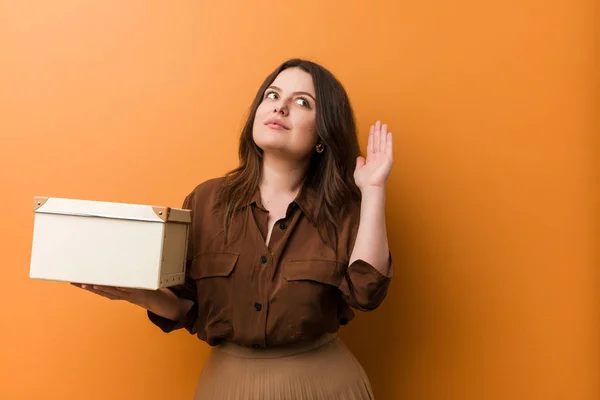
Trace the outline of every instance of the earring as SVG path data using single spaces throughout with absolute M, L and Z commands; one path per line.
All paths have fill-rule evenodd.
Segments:
M 321 153 L 323 152 L 325 148 L 324 148 L 323 144 L 320 143 L 316 145 L 316 151 L 317 153 Z

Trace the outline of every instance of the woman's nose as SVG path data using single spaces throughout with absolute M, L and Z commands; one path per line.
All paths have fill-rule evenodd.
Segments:
M 286 116 L 288 112 L 287 106 L 284 104 L 283 103 L 275 105 L 274 109 L 274 113 L 280 113 Z

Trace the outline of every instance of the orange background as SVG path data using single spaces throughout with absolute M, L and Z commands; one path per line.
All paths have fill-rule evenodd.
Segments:
M 397 272 L 387 300 L 376 312 L 361 314 L 341 334 L 367 370 L 378 399 L 541 399 L 595 400 L 600 398 L 600 333 L 597 240 L 596 163 L 597 80 L 591 80 L 598 66 L 593 58 L 594 3 L 573 0 L 498 2 L 424 0 L 419 2 L 376 1 L 230 2 L 200 1 L 0 1 L 0 189 L 2 193 L 0 239 L 4 284 L 0 294 L 0 399 L 139 399 L 190 398 L 209 347 L 183 332 L 165 335 L 150 324 L 141 308 L 97 297 L 66 284 L 28 279 L 32 231 L 31 197 L 40 195 L 177 206 L 196 184 L 236 166 L 238 135 L 251 100 L 262 79 L 284 59 L 300 55 L 322 63 L 341 79 L 353 100 L 364 148 L 368 126 L 378 118 L 388 122 L 395 135 L 395 165 L 389 185 L 389 234 Z

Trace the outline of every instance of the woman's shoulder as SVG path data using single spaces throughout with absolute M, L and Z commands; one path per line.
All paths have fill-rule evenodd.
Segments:
M 193 195 L 199 196 L 206 195 L 214 192 L 218 192 L 225 180 L 225 176 L 216 177 L 210 178 L 200 183 L 195 186 L 190 194 L 195 194 Z
M 225 176 L 214 177 L 197 184 L 187 196 L 184 203 L 187 207 L 185 208 L 196 208 L 199 206 L 205 207 L 214 205 L 216 203 L 220 189 L 225 181 Z
M 361 199 L 351 198 L 345 199 L 345 201 L 341 209 L 341 220 L 348 220 L 352 222 L 356 222 L 360 218 L 361 208 Z
M 352 236 L 356 235 L 360 223 L 361 215 L 361 199 L 349 199 L 345 201 L 345 202 L 340 212 L 339 220 L 339 229 L 340 235 L 345 236 Z

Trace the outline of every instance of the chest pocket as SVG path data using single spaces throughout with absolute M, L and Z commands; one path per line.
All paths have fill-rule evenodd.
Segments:
M 215 334 L 224 335 L 233 330 L 232 318 L 234 286 L 234 270 L 238 261 L 239 254 L 233 253 L 204 253 L 196 256 L 192 263 L 189 274 L 191 278 L 195 280 L 197 289 L 198 321 L 199 325 Z
M 237 263 L 239 255 L 235 253 L 206 253 L 204 254 L 200 254 L 193 260 L 189 274 L 192 279 L 199 280 L 206 278 L 217 277 L 229 277 Z
M 344 277 L 344 268 L 343 264 L 334 260 L 320 259 L 303 259 L 301 260 L 291 260 L 286 263 L 283 274 L 286 281 L 291 282 L 304 281 L 329 285 L 337 288 L 341 284 Z

